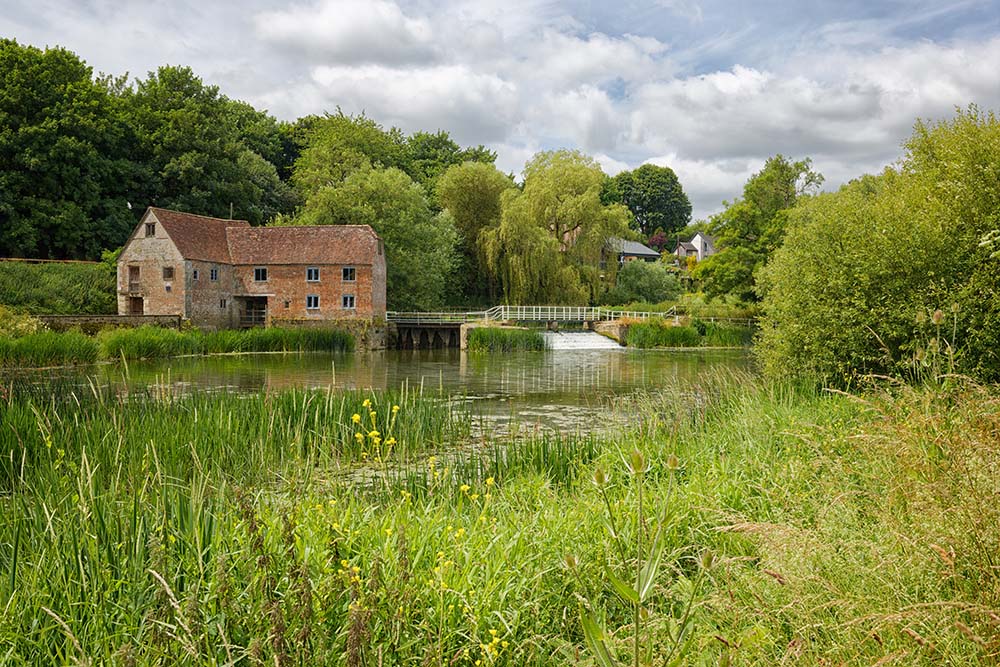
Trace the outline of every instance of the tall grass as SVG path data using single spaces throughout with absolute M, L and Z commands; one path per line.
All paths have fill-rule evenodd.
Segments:
M 640 348 L 671 347 L 696 347 L 701 346 L 724 347 L 744 347 L 752 344 L 752 330 L 746 326 L 715 322 L 703 322 L 699 320 L 693 320 L 690 325 L 676 325 L 656 317 L 630 324 L 626 337 L 627 345 Z
M 96 340 L 78 332 L 57 333 L 53 332 L 40 332 L 16 338 L 0 336 L 0 367 L 9 366 L 43 367 L 82 363 L 92 363 L 99 358 L 99 346 Z
M 91 363 L 99 359 L 113 360 L 124 359 L 151 359 L 200 354 L 260 352 L 349 351 L 354 350 L 354 338 L 348 333 L 333 329 L 283 329 L 275 328 L 205 333 L 198 331 L 183 331 L 146 325 L 133 329 L 114 329 L 101 331 L 95 339 L 76 332 L 32 334 L 14 339 L 0 336 L 0 366 L 14 366 L 29 367 Z
M 468 332 L 467 346 L 470 351 L 504 352 L 521 351 L 538 351 L 546 349 L 545 339 L 541 332 L 536 330 L 500 327 L 475 327 Z
M 633 417 L 628 428 L 608 436 L 551 436 L 473 441 L 467 416 L 439 398 L 402 393 L 293 391 L 249 396 L 128 394 L 4 396 L 0 405 L 0 653 L 5 664 L 326 664 L 531 665 L 598 664 L 579 621 L 581 604 L 607 629 L 601 644 L 621 662 L 634 660 L 633 623 L 654 656 L 665 657 L 679 644 L 677 664 L 996 664 L 998 645 L 1000 498 L 1000 401 L 992 391 L 966 384 L 848 396 L 783 385 L 756 386 L 742 376 L 700 379 L 700 385 L 635 396 L 619 405 Z M 656 534 L 658 567 L 638 612 L 607 572 L 647 571 L 642 559 L 614 545 L 647 545 Z M 374 431 L 397 441 L 392 485 L 368 485 Z M 697 565 L 705 548 L 717 554 L 710 571 Z M 641 454 L 642 475 L 630 471 L 633 450 Z

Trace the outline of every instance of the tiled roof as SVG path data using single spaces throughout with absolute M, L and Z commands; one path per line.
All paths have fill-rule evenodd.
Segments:
M 257 227 L 229 230 L 229 247 L 232 263 L 237 265 L 266 264 L 371 264 L 378 251 L 379 239 L 371 227 L 364 225 L 320 225 L 316 226 L 295 226 Z
M 608 241 L 620 254 L 633 256 L 660 257 L 660 253 L 638 242 L 626 240 L 619 238 L 613 238 Z
M 231 263 L 227 235 L 227 229 L 241 230 L 250 229 L 248 222 L 240 220 L 226 220 L 165 209 L 150 207 L 146 213 L 152 213 L 168 234 L 185 259 L 224 263 Z
M 148 211 L 153 213 L 185 259 L 240 265 L 319 264 L 371 264 L 378 251 L 379 239 L 371 227 L 364 225 L 283 226 L 279 227 L 251 227 L 247 221 L 222 219 L 151 207 Z
M 689 251 L 693 252 L 697 250 L 696 246 L 689 242 L 682 242 L 678 244 L 678 248 L 682 248 Z

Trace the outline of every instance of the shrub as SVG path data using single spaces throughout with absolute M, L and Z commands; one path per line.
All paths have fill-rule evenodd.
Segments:
M 952 121 L 931 127 L 918 124 L 899 169 L 855 180 L 836 193 L 820 195 L 793 209 L 785 243 L 762 273 L 764 319 L 757 350 L 764 369 L 770 376 L 813 376 L 827 382 L 849 384 L 864 374 L 904 374 L 926 351 L 926 346 L 952 347 L 958 370 L 992 381 L 1000 379 L 1000 302 L 995 297 L 1000 291 L 1000 263 L 979 243 L 984 234 L 997 227 L 996 211 L 1000 209 L 1000 185 L 995 167 L 1000 161 L 1000 123 L 992 114 L 986 115 L 973 108 Z M 945 341 L 926 320 L 937 309 L 947 310 L 957 304 Z
M 617 303 L 640 300 L 657 303 L 675 298 L 681 291 L 680 282 L 667 265 L 662 262 L 631 261 L 626 263 L 618 272 L 616 287 L 613 292 L 616 298 L 621 299 Z

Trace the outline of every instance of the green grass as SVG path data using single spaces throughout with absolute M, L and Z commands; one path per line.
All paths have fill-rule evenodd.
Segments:
M 205 333 L 198 331 L 183 331 L 146 325 L 132 329 L 114 329 L 101 331 L 96 338 L 72 331 L 63 333 L 45 332 L 14 338 L 0 336 L 0 367 L 35 367 L 92 363 L 100 359 L 113 360 L 157 359 L 184 355 L 261 352 L 350 351 L 354 349 L 354 338 L 348 333 L 332 329 L 285 329 L 275 328 Z
M 679 665 L 869 664 L 995 664 L 1000 575 L 993 562 L 1000 549 L 1000 402 L 992 392 L 968 385 L 845 396 L 783 385 L 759 385 L 743 375 L 705 375 L 697 385 L 629 396 L 614 407 L 634 417 L 629 427 L 609 436 L 542 436 L 485 439 L 472 433 L 470 416 L 440 398 L 411 393 L 298 391 L 245 395 L 69 392 L 67 388 L 29 395 L 8 387 L 0 411 L 0 659 L 5 664 L 300 664 L 563 665 L 594 660 L 579 620 L 580 599 L 592 606 L 622 664 L 631 663 L 633 607 L 618 598 L 607 574 L 627 579 L 636 559 L 615 551 L 609 529 L 625 544 L 636 543 L 638 492 L 646 501 L 647 535 L 663 519 L 664 556 L 642 616 L 641 635 L 662 659 L 681 624 L 688 630 Z M 626 469 L 632 448 L 649 463 L 638 481 Z M 700 576 L 703 582 L 689 617 L 683 605 Z M 704 575 L 696 562 L 707 548 L 716 562 Z M 391 450 L 376 444 L 372 431 L 397 440 Z M 590 481 L 599 466 L 606 473 L 601 488 Z
M 499 327 L 477 327 L 468 331 L 467 346 L 470 351 L 502 352 L 521 351 L 538 351 L 546 349 L 545 339 L 541 332 L 536 330 Z
M 117 312 L 115 267 L 102 263 L 33 263 L 0 261 L 0 304 L 4 304 L 34 315 L 62 315 L 113 314 Z

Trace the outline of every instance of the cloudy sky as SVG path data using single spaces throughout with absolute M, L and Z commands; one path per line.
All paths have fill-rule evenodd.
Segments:
M 361 112 L 405 131 L 446 129 L 461 144 L 486 144 L 499 152 L 498 167 L 519 174 L 526 159 L 539 150 L 571 146 L 596 156 L 609 174 L 647 162 L 673 167 L 692 200 L 697 218 L 719 209 L 723 200 L 738 197 L 742 183 L 772 154 L 811 158 L 831 187 L 895 161 L 915 119 L 940 119 L 971 103 L 1000 110 L 1000 0 L 956 2 L 945 0 L 771 0 L 755 2 L 680 0 L 581 2 L 570 0 L 491 0 L 463 3 L 452 0 L 245 0 L 239 3 L 181 0 L 155 3 L 95 0 L 3 0 L 0 35 L 38 46 L 61 45 L 74 51 L 100 72 L 141 76 L 162 64 L 185 64 L 232 97 L 246 100 L 284 120 L 326 111 Z

